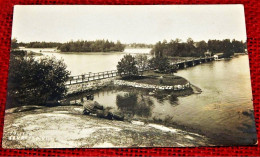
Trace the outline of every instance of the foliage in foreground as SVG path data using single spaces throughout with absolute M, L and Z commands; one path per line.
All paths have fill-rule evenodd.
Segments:
M 37 60 L 33 57 L 28 57 L 24 51 L 12 51 L 10 57 L 9 76 L 8 81 L 7 108 L 26 105 L 43 105 L 49 102 L 56 102 L 63 97 L 66 91 L 65 84 L 69 77 L 70 72 L 66 70 L 66 66 L 62 60 L 57 60 L 54 58 L 45 57 Z

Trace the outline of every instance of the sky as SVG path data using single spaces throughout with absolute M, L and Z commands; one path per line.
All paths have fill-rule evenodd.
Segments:
M 110 41 L 115 41 L 119 40 L 123 43 L 141 43 L 154 44 L 159 41 L 165 40 L 169 40 L 178 38 L 185 42 L 189 37 L 196 41 L 215 39 L 227 39 L 246 40 L 246 33 L 244 11 L 243 5 L 235 4 L 237 5 L 138 5 L 140 6 L 132 5 L 15 5 L 14 10 L 12 34 L 12 38 L 16 38 L 20 42 L 42 41 L 51 42 L 67 42 L 73 40 L 88 40 L 107 39 Z

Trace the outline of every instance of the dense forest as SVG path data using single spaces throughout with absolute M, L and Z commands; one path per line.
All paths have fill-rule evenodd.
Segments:
M 94 41 L 72 41 L 65 43 L 58 47 L 58 49 L 62 52 L 106 52 L 117 51 L 121 52 L 124 51 L 125 46 L 119 41 L 118 41 L 115 43 L 111 41 L 105 40 L 98 40 Z
M 181 42 L 181 40 L 180 39 L 172 40 L 168 43 L 165 39 L 163 42 L 160 41 L 157 43 L 155 45 L 151 52 L 151 53 L 156 55 L 157 56 L 170 56 L 191 57 L 197 57 L 204 56 L 204 53 L 208 51 L 212 53 L 212 54 L 219 53 L 223 53 L 225 57 L 229 57 L 235 53 L 244 53 L 246 48 L 246 43 L 242 41 L 232 40 L 231 42 L 230 39 L 218 40 L 208 40 L 208 42 L 203 41 L 195 42 L 190 38 L 185 42 Z
M 193 57 L 197 57 L 204 56 L 204 53 L 208 51 L 212 53 L 212 55 L 216 53 L 223 53 L 225 57 L 229 57 L 236 53 L 244 53 L 246 48 L 246 43 L 242 41 L 232 40 L 228 39 L 220 40 L 208 40 L 208 42 L 203 40 L 198 42 L 194 42 L 190 37 L 186 42 L 181 42 L 181 39 L 170 40 L 168 43 L 166 40 L 157 42 L 156 45 L 139 43 L 123 44 L 122 45 L 120 41 L 114 42 L 106 40 L 87 41 L 81 40 L 75 41 L 71 41 L 66 43 L 52 42 L 37 42 L 23 43 L 21 42 L 17 44 L 17 40 L 12 38 L 12 48 L 16 47 L 21 46 L 28 48 L 53 48 L 55 47 L 62 52 L 111 52 L 116 51 L 122 52 L 126 46 L 134 48 L 152 48 L 151 53 L 157 56 L 166 56 Z
M 36 41 L 34 42 L 24 43 L 22 42 L 18 43 L 19 46 L 29 48 L 54 48 L 62 45 L 62 43 L 54 42 L 40 42 Z
M 105 40 L 87 41 L 79 40 L 77 41 L 71 41 L 66 43 L 52 42 L 37 42 L 39 41 L 34 42 L 24 43 L 22 42 L 18 43 L 19 48 L 20 47 L 33 48 L 55 48 L 55 47 L 62 52 L 102 52 L 119 51 L 123 51 L 125 47 L 125 45 L 121 44 L 119 40 L 115 43 L 111 41 Z M 18 41 L 15 39 L 13 39 L 17 41 L 13 42 L 14 43 Z

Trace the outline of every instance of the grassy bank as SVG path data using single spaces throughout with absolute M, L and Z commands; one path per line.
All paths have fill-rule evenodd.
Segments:
M 188 82 L 185 78 L 171 74 L 167 74 L 157 73 L 153 71 L 149 70 L 151 71 L 145 71 L 142 76 L 135 76 L 127 78 L 122 78 L 120 79 L 132 82 L 148 84 L 157 85 L 169 86 L 180 85 L 184 85 L 188 83 Z

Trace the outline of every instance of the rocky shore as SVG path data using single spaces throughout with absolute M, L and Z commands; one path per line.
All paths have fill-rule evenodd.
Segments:
M 208 138 L 197 134 L 174 128 L 152 123 L 145 123 L 138 121 L 134 121 L 128 122 L 102 119 L 91 116 L 82 115 L 82 107 L 76 106 L 59 106 L 50 108 L 46 107 L 34 106 L 33 110 L 22 108 L 10 109 L 6 111 L 4 133 L 2 143 L 3 148 L 81 148 L 87 148 L 92 147 L 96 148 L 103 147 L 107 148 L 110 147 L 183 147 L 206 146 L 212 145 Z
M 174 79 L 173 79 L 171 84 L 165 85 L 164 84 L 158 85 L 157 83 L 151 84 L 155 80 L 150 81 L 149 79 L 149 83 L 147 83 L 137 82 L 141 80 L 134 81 L 134 80 L 127 81 L 129 80 L 121 80 L 121 79 L 117 77 L 113 78 L 110 78 L 99 80 L 88 82 L 78 84 L 68 85 L 67 88 L 68 91 L 67 91 L 66 95 L 73 95 L 84 92 L 90 91 L 94 91 L 109 86 L 124 86 L 137 88 L 144 89 L 160 90 L 177 91 L 185 90 L 191 88 L 197 93 L 199 93 L 200 89 L 197 87 L 191 85 L 190 82 L 186 81 L 185 79 L 178 76 L 178 79 L 182 79 L 181 84 L 179 80 L 176 84 Z M 174 76 L 171 77 L 174 78 Z
M 126 86 L 138 88 L 150 89 L 167 90 L 171 90 L 176 91 L 183 90 L 189 88 L 190 88 L 190 84 L 189 82 L 183 85 L 181 84 L 172 86 L 156 85 L 141 83 L 131 82 L 123 80 L 115 80 L 113 81 L 114 85 Z
M 116 147 L 183 147 L 204 146 L 215 145 L 209 139 L 196 133 L 187 131 L 188 129 L 184 127 L 165 126 L 151 121 L 141 121 L 137 119 L 129 119 L 125 120 L 123 115 L 113 112 L 106 108 L 97 104 L 93 101 L 89 104 L 83 103 L 79 100 L 71 101 L 69 100 L 62 101 L 63 106 L 50 107 L 36 106 L 29 106 L 14 108 L 6 110 L 5 124 L 3 140 L 2 144 L 3 148 L 63 148 Z M 118 88 L 139 90 L 149 95 L 160 96 L 166 96 L 170 94 L 174 96 L 183 96 L 201 92 L 201 90 L 184 79 L 180 77 L 175 77 L 179 80 L 171 84 L 153 84 L 149 82 L 150 84 L 140 82 L 121 80 L 117 78 L 111 78 L 67 86 L 68 90 L 67 96 L 76 96 L 81 93 L 92 91 L 93 92 L 106 88 Z M 66 101 L 71 105 L 66 106 Z M 178 84 L 178 81 L 182 83 Z

